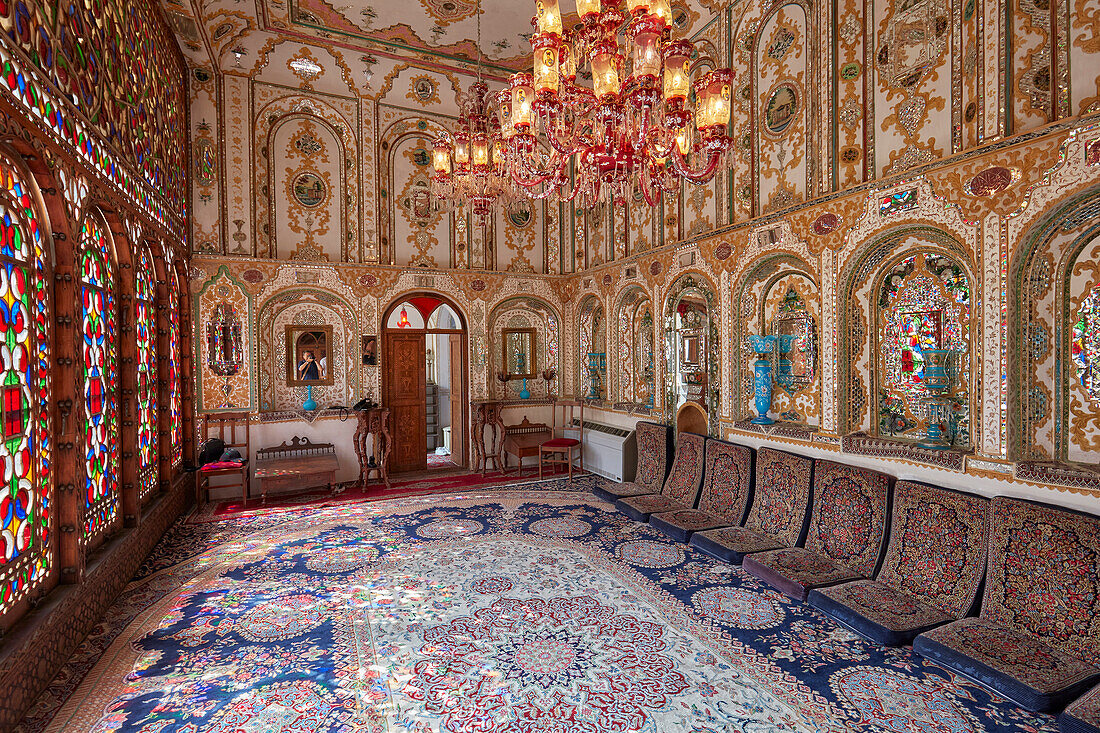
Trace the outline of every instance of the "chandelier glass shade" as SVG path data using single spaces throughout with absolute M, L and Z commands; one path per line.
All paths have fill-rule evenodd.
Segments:
M 677 194 L 682 179 L 699 183 L 712 179 L 733 143 L 728 131 L 731 108 L 732 71 L 719 68 L 691 77 L 691 65 L 697 50 L 689 40 L 671 40 L 671 13 L 668 0 L 576 0 L 579 22 L 570 30 L 564 29 L 558 0 L 536 0 L 533 73 L 514 74 L 509 89 L 496 95 L 510 176 L 534 198 L 556 197 L 589 206 L 606 197 L 623 202 L 639 191 L 650 206 L 656 205 L 664 193 Z M 591 87 L 581 82 L 585 75 L 591 76 Z

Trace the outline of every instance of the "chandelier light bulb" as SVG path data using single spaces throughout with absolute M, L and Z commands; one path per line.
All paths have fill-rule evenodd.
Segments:
M 451 171 L 451 146 L 444 140 L 440 139 L 435 142 L 433 153 L 433 167 L 436 173 L 445 176 L 449 175 Z
M 587 16 L 596 16 L 600 14 L 601 10 L 601 4 L 600 0 L 577 0 L 577 11 L 579 16 L 583 19 Z
M 563 31 L 558 0 L 537 0 L 535 5 L 536 9 L 536 18 L 539 32 L 545 34 L 550 33 L 555 34 L 560 36 Z

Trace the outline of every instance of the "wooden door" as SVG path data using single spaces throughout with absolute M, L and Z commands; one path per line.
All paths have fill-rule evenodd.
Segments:
M 464 437 L 466 396 L 465 389 L 465 359 L 464 338 L 462 334 L 449 334 L 450 371 L 450 412 L 452 461 L 461 466 L 466 465 L 466 454 Z
M 384 390 L 384 406 L 390 409 L 390 429 L 392 448 L 389 458 L 389 470 L 393 472 L 425 470 L 427 466 L 425 380 L 426 382 L 425 339 L 424 333 L 391 333 L 385 334 Z

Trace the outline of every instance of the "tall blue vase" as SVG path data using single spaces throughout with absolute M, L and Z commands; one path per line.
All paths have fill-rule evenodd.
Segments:
M 317 409 L 317 404 L 312 395 L 312 385 L 307 385 L 307 396 L 302 405 L 303 410 L 308 411 L 313 411 Z
M 943 451 L 951 446 L 950 413 L 950 402 L 946 396 L 952 386 L 954 378 L 950 368 L 950 362 L 953 351 L 949 349 L 922 349 L 922 356 L 924 360 L 922 379 L 928 393 L 925 399 L 927 414 L 926 438 L 918 444 L 923 447 Z
M 772 397 L 772 364 L 766 357 L 774 347 L 776 339 L 775 335 L 760 336 L 752 335 L 748 338 L 758 358 L 754 363 L 754 390 L 755 406 L 758 413 L 757 417 L 751 419 L 752 424 L 769 425 L 776 422 L 767 415 L 770 408 Z
M 528 388 L 527 383 L 527 378 L 523 378 L 523 385 L 521 390 L 519 393 L 519 398 L 525 400 L 531 398 L 531 393 Z

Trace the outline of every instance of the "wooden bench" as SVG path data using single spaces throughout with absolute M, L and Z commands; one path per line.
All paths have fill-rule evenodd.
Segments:
M 522 473 L 523 468 L 522 461 L 524 457 L 537 457 L 539 453 L 539 446 L 553 437 L 553 431 L 549 426 L 543 423 L 530 423 L 525 415 L 521 423 L 505 427 L 503 473 L 508 471 L 508 454 L 516 455 L 518 462 L 517 472 Z
M 336 491 L 336 471 L 340 468 L 334 445 L 330 443 L 314 444 L 306 437 L 294 437 L 289 445 L 285 441 L 278 447 L 265 448 L 257 451 L 254 476 L 261 480 L 261 492 L 264 503 L 269 489 L 292 488 L 307 488 L 327 484 L 332 492 Z

